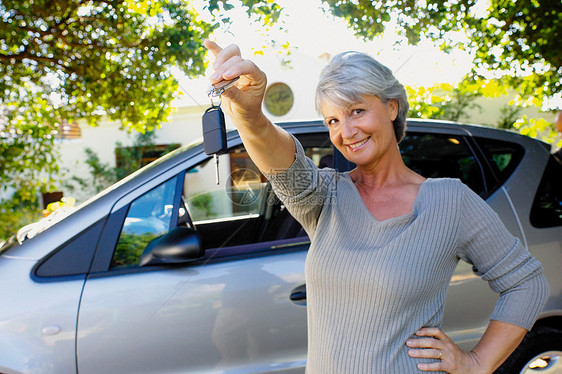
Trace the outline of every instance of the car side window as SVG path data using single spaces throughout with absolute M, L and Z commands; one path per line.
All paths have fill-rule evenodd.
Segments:
M 215 164 L 211 158 L 186 172 L 183 193 L 183 198 L 191 215 L 195 229 L 200 235 L 202 244 L 205 249 L 211 249 L 269 242 L 306 236 L 300 225 L 288 212 L 274 194 L 268 181 L 249 157 L 242 145 L 219 157 L 220 186 L 215 183 Z M 331 166 L 333 150 L 326 134 L 300 138 L 307 155 L 321 167 Z
M 532 225 L 538 228 L 545 228 L 558 226 L 562 226 L 562 178 L 559 177 L 562 175 L 562 165 L 551 155 L 542 177 L 541 182 L 535 196 L 530 215 L 530 220 Z
M 244 149 L 240 147 L 228 153 L 219 156 L 219 185 L 216 181 L 216 166 L 211 159 L 191 169 L 186 173 L 183 194 L 195 225 L 201 224 L 211 220 L 220 220 L 259 215 L 263 213 L 265 192 L 267 183 L 265 178 L 251 160 Z
M 495 190 L 505 182 L 517 167 L 524 155 L 524 148 L 519 144 L 495 139 L 476 137 L 474 138 L 483 152 L 497 180 L 495 184 L 489 186 L 491 190 Z
M 216 166 L 212 158 L 188 170 L 185 176 L 183 191 L 183 197 L 191 216 L 193 224 L 201 239 L 203 247 L 207 249 L 252 243 L 259 241 L 259 231 L 264 222 L 263 218 L 266 211 L 266 202 L 268 194 L 268 184 L 265 178 L 250 159 L 243 147 L 239 147 L 219 156 L 219 185 L 216 181 Z
M 165 182 L 139 197 L 130 204 L 116 247 L 110 268 L 137 265 L 145 248 L 149 242 L 169 232 L 175 225 L 171 224 L 177 176 Z
M 480 195 L 484 195 L 486 191 L 485 188 L 483 172 L 476 158 L 462 136 L 444 134 L 422 133 L 416 133 L 412 132 L 407 134 L 400 144 L 400 148 L 403 160 L 407 166 L 416 172 L 427 178 L 439 178 L 444 177 L 453 178 L 457 178 L 470 187 L 474 191 Z
M 299 223 L 291 216 L 280 200 L 276 198 L 268 181 L 249 157 L 244 147 L 240 145 L 219 156 L 219 184 L 216 183 L 216 166 L 211 157 L 139 197 L 129 205 L 111 262 L 111 269 L 121 269 L 125 267 L 137 266 L 148 244 L 166 234 L 178 226 L 188 226 L 196 230 L 203 249 L 211 249 L 232 248 L 225 253 L 242 253 L 248 248 L 267 247 L 285 239 L 306 238 L 306 234 Z M 320 167 L 331 167 L 333 163 L 333 150 L 327 134 L 308 134 L 299 137 L 307 155 Z M 181 198 L 175 196 L 176 189 L 182 181 Z

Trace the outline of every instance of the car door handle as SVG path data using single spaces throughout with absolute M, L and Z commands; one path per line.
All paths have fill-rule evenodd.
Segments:
M 290 295 L 291 302 L 292 301 L 299 302 L 306 301 L 306 285 L 304 284 L 302 285 L 297 287 L 293 289 Z

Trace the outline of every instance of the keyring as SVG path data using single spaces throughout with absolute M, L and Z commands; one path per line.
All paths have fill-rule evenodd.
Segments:
M 210 86 L 208 90 L 208 96 L 212 98 L 213 97 L 219 97 L 235 83 L 240 77 L 235 78 L 231 80 L 223 81 L 217 83 Z
M 222 97 L 219 95 L 213 95 L 212 92 L 209 92 L 208 96 L 210 100 L 212 107 L 220 107 L 222 102 Z M 218 97 L 218 104 L 215 104 L 214 100 L 213 99 L 215 98 Z

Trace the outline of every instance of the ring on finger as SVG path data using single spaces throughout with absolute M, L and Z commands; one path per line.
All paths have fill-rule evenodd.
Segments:
M 441 359 L 442 357 L 442 352 L 443 351 L 439 350 L 439 354 L 438 359 Z

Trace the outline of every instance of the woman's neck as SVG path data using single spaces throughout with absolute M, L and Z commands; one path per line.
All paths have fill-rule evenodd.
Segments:
M 385 187 L 386 186 L 407 183 L 415 183 L 420 180 L 416 177 L 421 177 L 406 166 L 403 161 L 399 150 L 394 154 L 386 154 L 384 159 L 380 159 L 375 162 L 368 165 L 358 165 L 357 168 L 349 173 L 354 183 L 375 188 Z

